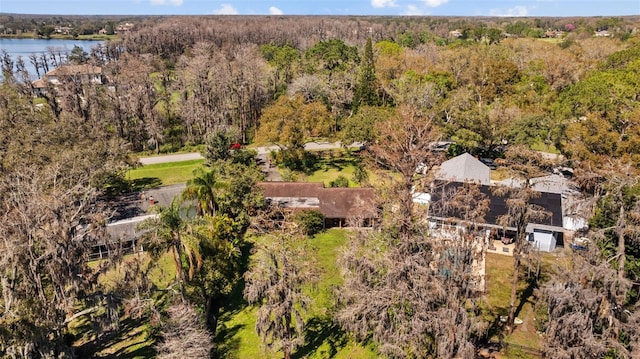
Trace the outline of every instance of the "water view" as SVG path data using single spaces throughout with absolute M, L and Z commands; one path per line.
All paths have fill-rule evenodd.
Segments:
M 36 79 L 38 77 L 34 66 L 29 59 L 30 55 L 34 54 L 38 57 L 47 56 L 50 58 L 51 54 L 59 54 L 64 60 L 76 45 L 82 48 L 86 53 L 90 53 L 92 48 L 104 42 L 102 41 L 87 40 L 41 39 L 16 39 L 0 38 L 0 51 L 6 51 L 11 57 L 14 63 L 21 57 L 29 74 L 32 79 Z M 39 73 L 42 75 L 42 68 Z M 51 68 L 56 67 L 50 65 Z

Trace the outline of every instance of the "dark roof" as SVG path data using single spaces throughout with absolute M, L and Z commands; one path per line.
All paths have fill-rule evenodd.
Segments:
M 323 183 L 277 182 L 262 182 L 258 184 L 264 189 L 264 197 L 279 202 L 289 208 L 297 209 L 306 208 L 315 208 L 324 214 L 326 218 L 370 218 L 377 217 L 377 212 L 375 204 L 375 196 L 373 188 L 324 188 Z
M 318 197 L 318 192 L 324 188 L 323 183 L 319 182 L 317 183 L 313 182 L 309 183 L 299 182 L 280 182 L 275 181 L 271 182 L 262 182 L 258 184 L 264 189 L 264 196 L 268 198 L 287 197 Z
M 373 218 L 377 217 L 377 211 L 375 205 L 375 196 L 373 188 L 325 188 L 321 191 L 320 202 L 320 210 L 326 218 Z
M 538 192 L 538 196 L 531 199 L 529 203 L 543 207 L 550 215 L 544 219 L 532 220 L 531 223 L 539 224 L 547 226 L 556 227 L 561 230 L 563 225 L 562 216 L 562 197 L 559 193 Z M 500 217 L 506 215 L 508 212 L 506 201 L 508 197 L 499 196 L 494 194 L 492 190 L 496 188 L 495 186 L 490 186 L 482 185 L 479 190 L 490 200 L 489 209 L 485 217 L 485 223 L 493 225 L 497 225 Z M 432 201 L 437 209 L 435 203 L 439 201 L 442 196 L 443 191 L 454 191 L 462 185 L 461 183 L 452 182 L 447 184 L 442 185 L 432 193 Z M 431 213 L 437 217 L 448 217 L 457 218 L 456 214 L 443 205 L 444 210 L 439 213 Z

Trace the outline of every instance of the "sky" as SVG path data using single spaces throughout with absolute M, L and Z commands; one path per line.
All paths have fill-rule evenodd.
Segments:
M 609 16 L 640 15 L 640 0 L 0 0 L 0 13 L 42 14 L 61 15 L 233 15 L 388 15 L 475 16 L 528 16 L 532 17 L 555 16 Z

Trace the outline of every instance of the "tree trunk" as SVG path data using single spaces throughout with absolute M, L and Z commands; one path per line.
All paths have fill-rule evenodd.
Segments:
M 514 324 L 516 307 L 517 291 L 519 276 L 519 272 L 521 264 L 522 245 L 525 243 L 526 239 L 526 221 L 525 223 L 527 207 L 526 206 L 520 209 L 516 223 L 516 237 L 515 237 L 513 254 L 514 260 L 514 271 L 512 280 L 512 284 L 510 300 L 509 312 L 507 320 L 507 329 L 510 334 L 515 328 Z
M 173 246 L 174 248 L 174 257 L 181 295 L 182 302 L 186 302 L 186 294 L 184 286 L 184 275 L 182 265 L 182 251 L 181 244 L 180 235 L 178 234 L 175 241 Z
M 213 296 L 209 296 L 207 300 L 206 311 L 206 324 L 209 331 L 212 335 L 216 334 L 218 318 L 220 309 L 219 303 L 215 300 Z
M 507 322 L 507 329 L 510 334 L 514 328 L 515 312 L 516 308 L 517 290 L 519 275 L 519 271 L 521 263 L 519 250 L 517 242 L 514 248 L 514 271 L 512 280 L 512 284 L 510 300 L 509 311 Z
M 624 205 L 621 200 L 619 217 L 616 226 L 616 233 L 618 237 L 618 245 L 617 249 L 618 263 L 618 276 L 620 280 L 624 279 L 625 273 L 625 259 L 626 261 L 625 252 L 625 239 L 624 234 L 626 225 Z

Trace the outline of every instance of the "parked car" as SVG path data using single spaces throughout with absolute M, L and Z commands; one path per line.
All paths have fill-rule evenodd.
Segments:
M 556 174 L 564 176 L 566 178 L 572 178 L 574 175 L 574 170 L 568 167 L 556 167 L 554 168 L 553 169 L 553 173 Z
M 583 237 L 579 237 L 579 238 L 574 239 L 570 246 L 573 250 L 579 250 L 584 251 L 588 250 L 588 248 L 590 244 L 590 240 L 587 238 Z
M 494 160 L 490 158 L 480 158 L 479 160 L 488 167 L 493 170 L 497 168 L 497 165 L 496 165 Z

